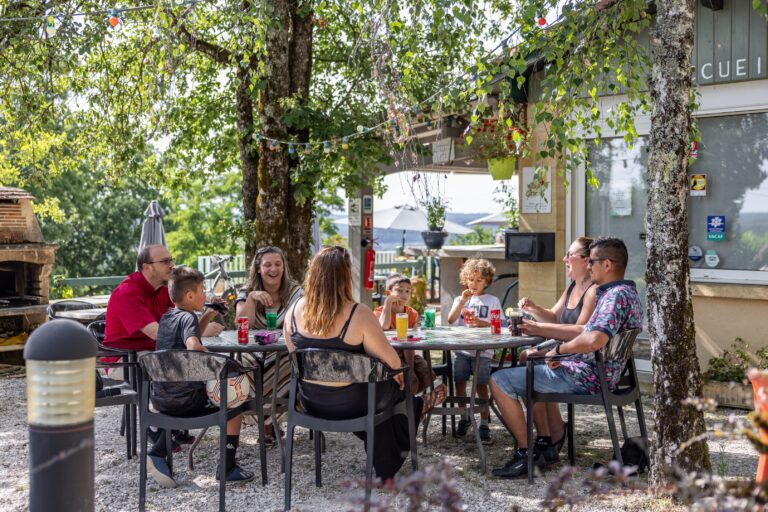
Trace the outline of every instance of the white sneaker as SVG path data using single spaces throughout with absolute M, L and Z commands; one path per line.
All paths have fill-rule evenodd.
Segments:
M 163 457 L 148 455 L 147 458 L 147 472 L 155 481 L 159 485 L 164 488 L 177 488 L 177 483 L 173 478 L 169 467 Z

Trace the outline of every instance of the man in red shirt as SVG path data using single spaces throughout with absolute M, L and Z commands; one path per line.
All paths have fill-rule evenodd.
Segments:
M 162 245 L 152 245 L 143 248 L 139 253 L 137 259 L 137 271 L 128 276 L 111 294 L 107 308 L 104 344 L 111 347 L 141 351 L 154 351 L 160 318 L 167 310 L 174 307 L 168 292 L 167 284 L 173 265 L 173 259 L 168 250 Z M 223 325 L 211 321 L 202 336 L 217 336 L 223 329 Z

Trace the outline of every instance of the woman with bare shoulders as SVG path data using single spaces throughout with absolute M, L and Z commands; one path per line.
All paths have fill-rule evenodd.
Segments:
M 304 284 L 305 295 L 288 311 L 283 330 L 289 351 L 308 348 L 325 348 L 365 354 L 378 359 L 392 368 L 400 368 L 400 359 L 387 340 L 378 320 L 367 306 L 355 303 L 352 297 L 352 274 L 349 254 L 342 246 L 323 248 L 313 259 L 307 272 Z M 367 383 L 303 381 L 299 388 L 299 399 L 303 407 L 311 414 L 330 419 L 343 419 L 365 415 L 367 411 Z M 407 417 L 401 413 L 376 426 L 373 450 L 373 465 L 378 477 L 384 481 L 392 478 L 401 467 L 410 448 L 410 441 Z M 376 384 L 377 409 L 386 408 L 405 399 L 403 375 L 398 373 L 392 379 Z M 442 384 L 431 393 L 414 398 L 415 418 L 417 422 L 433 407 L 445 400 L 446 388 Z M 364 433 L 355 433 L 359 437 L 364 440 Z
M 521 329 L 525 335 L 538 336 L 563 341 L 568 341 L 579 335 L 595 309 L 596 301 L 596 288 L 592 282 L 588 268 L 589 246 L 592 241 L 590 237 L 579 237 L 572 243 L 563 259 L 566 269 L 566 274 L 572 281 L 554 306 L 548 309 L 538 305 L 528 297 L 521 298 L 518 305 L 524 312 L 533 316 L 534 320 L 524 319 Z M 547 464 L 553 464 L 559 460 L 559 453 L 565 441 L 565 425 L 557 403 L 536 403 L 533 411 L 537 432 L 535 450 L 542 454 Z M 520 354 L 520 362 L 526 361 L 529 355 L 545 355 L 550 349 L 538 351 L 533 347 Z

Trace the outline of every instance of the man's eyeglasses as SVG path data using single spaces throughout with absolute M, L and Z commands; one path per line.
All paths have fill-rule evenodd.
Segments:
M 609 258 L 589 258 L 588 261 L 588 266 L 592 266 L 595 264 L 594 263 L 607 260 L 612 261 L 614 261 Z
M 173 265 L 174 261 L 175 260 L 171 257 L 172 258 L 167 258 L 160 260 L 153 261 L 147 262 L 150 264 L 161 263 L 168 266 Z

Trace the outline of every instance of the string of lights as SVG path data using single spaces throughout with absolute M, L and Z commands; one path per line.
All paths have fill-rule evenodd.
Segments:
M 407 115 L 421 114 L 423 106 L 429 106 L 441 96 L 461 80 L 467 81 L 465 75 L 456 78 L 428 97 L 412 105 L 399 114 L 371 126 L 358 125 L 355 132 L 346 134 L 320 141 L 308 142 L 299 142 L 291 140 L 284 140 L 268 137 L 262 133 L 254 133 L 252 137 L 258 142 L 265 141 L 268 149 L 274 151 L 286 148 L 290 155 L 295 155 L 300 151 L 305 154 L 311 154 L 314 148 L 322 147 L 324 153 L 328 154 L 339 145 L 342 150 L 348 150 L 352 139 L 364 137 L 383 129 L 389 130 L 393 126 L 397 135 L 402 135 L 399 122 Z M 67 18 L 84 17 L 106 17 L 106 23 L 112 29 L 121 30 L 127 13 L 159 8 L 157 4 L 144 5 L 78 12 L 56 13 L 49 11 L 42 15 L 21 17 L 8 17 L 0 18 L 0 24 L 35 21 L 42 23 L 46 34 L 50 37 L 54 37 L 62 21 Z M 520 31 L 519 26 L 485 54 L 484 59 L 492 58 L 500 49 L 505 52 L 512 38 Z M 200 0 L 170 0 L 169 6 L 193 8 Z M 546 25 L 546 20 L 542 15 L 537 22 L 540 27 Z M 425 122 L 428 128 L 435 122 L 430 118 Z M 477 75 L 473 75 L 470 83 L 475 81 Z

